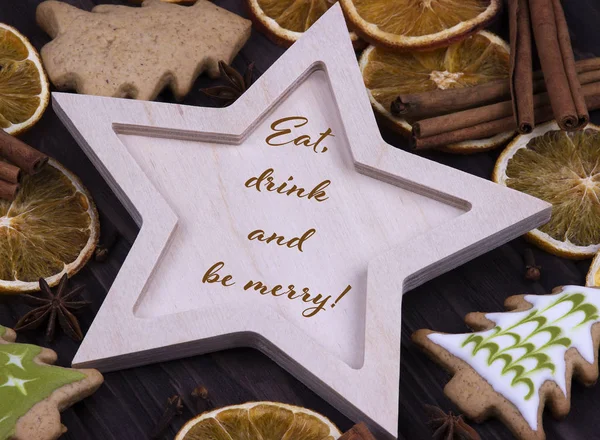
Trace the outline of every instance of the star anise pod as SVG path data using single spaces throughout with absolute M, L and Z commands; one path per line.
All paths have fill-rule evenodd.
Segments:
M 21 318 L 17 323 L 15 327 L 16 331 L 35 329 L 39 327 L 47 320 L 46 337 L 47 341 L 52 341 L 54 336 L 57 321 L 62 329 L 69 337 L 78 342 L 83 339 L 83 335 L 78 320 L 72 312 L 80 309 L 90 304 L 90 302 L 82 300 L 77 301 L 76 298 L 83 290 L 84 286 L 79 286 L 67 292 L 68 277 L 65 273 L 61 279 L 55 294 L 43 278 L 39 279 L 39 284 L 42 296 L 26 295 L 21 296 L 28 303 L 36 307 Z
M 475 430 L 465 422 L 462 415 L 456 416 L 451 412 L 447 413 L 435 406 L 429 405 L 423 405 L 429 417 L 428 423 L 431 428 L 434 429 L 433 438 L 435 440 L 481 440 L 481 438 Z
M 223 61 L 219 61 L 219 68 L 221 76 L 228 84 L 201 89 L 202 92 L 211 97 L 222 101 L 224 106 L 230 105 L 234 102 L 252 85 L 253 77 L 254 64 L 253 62 L 249 64 L 243 76 L 236 70 L 232 67 L 228 65 Z

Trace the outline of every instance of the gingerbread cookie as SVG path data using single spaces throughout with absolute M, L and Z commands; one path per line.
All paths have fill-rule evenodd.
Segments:
M 251 30 L 251 22 L 205 0 L 201 0 L 189 7 L 153 0 L 146 0 L 141 8 L 115 5 L 100 5 L 88 12 L 58 1 L 45 1 L 37 7 L 37 22 L 54 40 L 43 47 L 41 53 L 44 65 L 51 81 L 59 90 L 74 89 L 84 94 L 152 100 L 167 86 L 171 87 L 176 98 L 180 100 L 190 91 L 196 78 L 205 71 L 212 77 L 219 77 L 218 61 L 223 60 L 230 63 L 249 38 Z
M 556 288 L 552 295 L 521 295 L 509 297 L 504 305 L 511 312 L 498 313 L 470 313 L 464 320 L 476 333 L 460 334 L 445 334 L 424 330 L 413 333 L 413 340 L 435 360 L 455 375 L 444 389 L 446 395 L 469 417 L 480 422 L 491 416 L 499 417 L 520 440 L 545 440 L 542 422 L 543 409 L 548 403 L 555 417 L 565 416 L 570 408 L 570 392 L 573 373 L 577 372 L 578 379 L 588 386 L 598 379 L 598 349 L 600 341 L 600 290 L 576 286 Z
M 95 392 L 104 380 L 102 376 L 97 370 L 77 370 L 52 366 L 57 357 L 54 351 L 33 345 L 15 343 L 15 332 L 0 325 L 0 440 L 53 440 L 58 438 L 67 430 L 60 422 L 59 412 Z

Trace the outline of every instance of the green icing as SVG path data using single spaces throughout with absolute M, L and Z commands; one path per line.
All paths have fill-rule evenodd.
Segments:
M 578 312 L 584 312 L 583 319 L 575 327 L 579 327 L 589 322 L 599 319 L 597 306 L 585 302 L 585 295 L 578 293 L 561 295 L 544 308 L 532 310 L 527 316 L 503 329 L 499 326 L 494 327 L 489 335 L 483 336 L 479 334 L 471 334 L 462 342 L 462 347 L 472 343 L 472 356 L 476 355 L 480 350 L 487 350 L 488 356 L 487 361 L 488 365 L 499 359 L 503 360 L 505 364 L 502 370 L 503 376 L 513 371 L 515 375 L 511 382 L 511 387 L 521 383 L 527 385 L 529 392 L 524 399 L 529 400 L 535 391 L 534 382 L 528 377 L 541 369 L 547 369 L 554 373 L 556 367 L 552 359 L 547 353 L 550 347 L 561 345 L 568 348 L 573 342 L 565 336 L 559 322 L 564 319 Z M 565 313 L 550 318 L 543 315 L 564 302 L 571 302 L 571 308 Z M 550 339 L 542 345 L 536 346 L 532 339 L 536 335 L 544 332 L 548 333 Z M 503 336 L 510 336 L 513 341 L 512 345 L 502 347 L 496 340 Z M 507 351 L 521 349 L 522 355 L 514 357 Z M 535 363 L 535 368 L 524 366 L 524 361 L 532 359 Z M 524 333 L 523 329 L 525 325 L 530 331 Z
M 6 440 L 14 434 L 15 426 L 19 418 L 24 415 L 37 403 L 47 398 L 56 390 L 68 384 L 84 379 L 85 375 L 76 371 L 49 365 L 41 365 L 34 362 L 34 358 L 42 351 L 41 347 L 24 344 L 8 343 L 10 344 L 0 344 L 0 440 Z M 0 337 L 6 332 L 6 328 L 0 326 Z

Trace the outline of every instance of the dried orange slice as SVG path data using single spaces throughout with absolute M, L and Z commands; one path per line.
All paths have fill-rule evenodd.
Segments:
M 600 253 L 597 253 L 593 260 L 588 272 L 586 279 L 586 287 L 600 287 Z
M 590 124 L 583 131 L 571 132 L 561 131 L 556 122 L 537 126 L 531 134 L 517 136 L 498 158 L 493 174 L 493 181 L 549 202 L 553 205 L 551 220 L 543 226 L 528 233 L 527 237 L 537 245 L 549 252 L 562 257 L 577 259 L 590 258 L 600 250 L 600 127 Z
M 370 43 L 379 46 L 384 46 L 396 50 L 423 50 L 446 46 L 467 36 L 486 26 L 501 11 L 501 0 L 340 0 L 346 16 L 358 35 Z
M 509 45 L 491 32 L 482 31 L 448 47 L 431 51 L 399 53 L 385 48 L 370 46 L 364 51 L 360 59 L 360 67 L 373 107 L 382 120 L 393 129 L 403 134 L 410 134 L 412 127 L 405 119 L 393 115 L 390 111 L 391 104 L 400 94 L 426 92 L 430 90 L 468 87 L 508 77 L 509 63 Z M 456 153 L 471 153 L 494 148 L 506 142 L 513 136 L 515 132 L 506 132 L 488 139 L 468 141 L 446 146 L 445 150 Z
M 246 404 L 231 406 L 215 410 L 198 416 L 187 422 L 177 435 L 174 440 L 229 440 L 233 439 L 296 440 L 336 440 L 342 435 L 337 427 L 325 417 L 308 409 L 280 403 L 266 402 L 252 402 Z
M 28 129 L 38 121 L 47 107 L 49 100 L 49 84 L 41 63 L 39 55 L 26 37 L 10 26 L 0 23 L 0 128 L 13 135 L 18 134 Z
M 288 47 L 299 39 L 306 30 L 313 24 L 334 4 L 337 0 L 247 0 L 252 20 L 257 28 L 277 44 Z M 350 32 L 350 37 L 355 48 L 361 48 L 365 45 L 354 32 Z
M 40 173 L 23 178 L 20 191 L 13 202 L 0 200 L 0 293 L 17 293 L 39 290 L 38 280 L 43 277 L 52 286 L 57 285 L 64 273 L 71 276 L 79 271 L 91 257 L 98 241 L 99 233 L 99 224 L 97 211 L 90 195 L 78 178 L 52 158 Z

